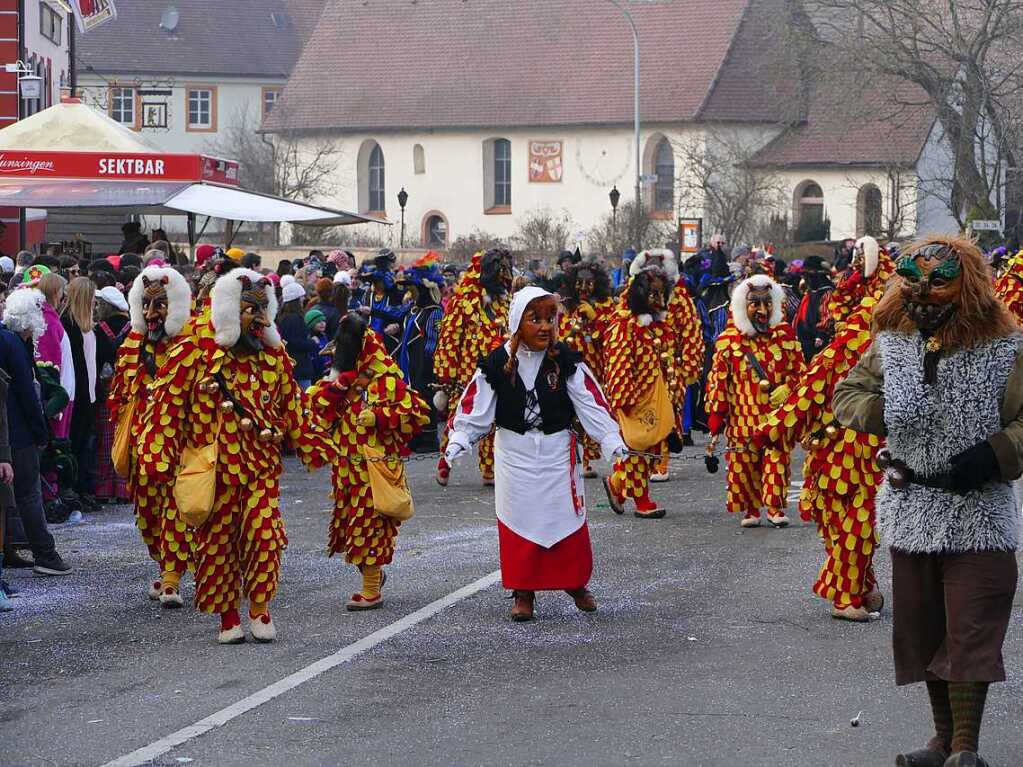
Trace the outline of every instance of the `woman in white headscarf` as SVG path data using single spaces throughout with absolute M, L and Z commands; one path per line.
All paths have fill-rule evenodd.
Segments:
M 581 611 L 593 612 L 597 605 L 587 587 L 592 571 L 592 555 L 586 518 L 580 439 L 570 429 L 575 418 L 599 445 L 605 458 L 624 454 L 626 449 L 599 385 L 580 357 L 557 339 L 559 305 L 554 295 L 537 287 L 528 287 L 515 294 L 509 312 L 510 339 L 484 360 L 464 393 L 455 413 L 447 451 L 449 464 L 497 426 L 495 445 L 495 489 L 503 586 L 516 592 L 512 620 L 525 621 L 533 619 L 536 590 L 565 590 Z

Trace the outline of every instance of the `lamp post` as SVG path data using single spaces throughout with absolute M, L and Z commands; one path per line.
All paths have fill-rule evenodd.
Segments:
M 638 30 L 630 12 L 621 4 L 620 0 L 606 0 L 619 10 L 625 17 L 632 31 L 634 46 L 634 133 L 635 155 L 635 188 L 634 237 L 638 240 L 640 229 L 640 217 L 642 212 L 641 195 L 641 174 L 642 176 L 640 141 L 640 44 Z M 635 247 L 639 248 L 639 242 L 634 242 Z
M 617 234 L 616 223 L 616 214 L 621 195 L 615 184 L 609 194 L 610 203 L 612 208 L 612 233 L 615 238 Z
M 401 249 L 405 247 L 405 210 L 409 196 L 403 186 L 397 196 L 401 212 L 401 221 L 400 244 Z

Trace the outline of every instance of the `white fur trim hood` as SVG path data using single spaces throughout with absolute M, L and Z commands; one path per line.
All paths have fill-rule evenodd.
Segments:
M 191 307 L 191 291 L 185 278 L 178 272 L 172 268 L 157 266 L 150 266 L 145 268 L 134 281 L 128 295 L 128 300 L 132 330 L 138 333 L 145 333 L 147 329 L 142 306 L 144 290 L 143 276 L 150 281 L 166 280 L 165 284 L 168 300 L 168 311 L 164 326 L 165 332 L 170 339 L 180 335 L 190 315 Z
M 866 236 L 856 241 L 855 246 L 857 249 L 862 248 L 864 253 L 864 277 L 868 278 L 872 277 L 876 270 L 878 265 L 880 249 L 878 242 L 874 237 Z
M 655 249 L 641 251 L 632 262 L 629 271 L 630 277 L 634 277 L 646 269 L 659 268 L 663 270 L 672 284 L 676 283 L 679 278 L 679 269 L 674 253 L 667 249 Z
M 281 348 L 282 342 L 275 324 L 278 308 L 278 304 L 274 287 L 264 275 L 249 269 L 239 268 L 231 271 L 217 280 L 211 292 L 211 318 L 217 344 L 226 349 L 232 348 L 238 341 L 241 333 L 240 318 L 240 303 L 243 286 L 240 278 L 247 277 L 254 286 L 262 284 L 268 301 L 268 317 L 270 325 L 264 333 L 263 339 L 267 346 L 274 348 Z
M 736 326 L 745 336 L 752 337 L 756 335 L 756 331 L 746 312 L 746 304 L 748 295 L 752 288 L 770 288 L 772 296 L 772 312 L 770 320 L 771 328 L 781 324 L 783 320 L 784 293 L 780 285 L 766 275 L 755 275 L 740 283 L 732 293 L 730 306 L 733 321 Z

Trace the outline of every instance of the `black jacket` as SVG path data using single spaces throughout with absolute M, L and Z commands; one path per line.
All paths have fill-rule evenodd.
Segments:
M 294 376 L 296 380 L 313 380 L 317 378 L 317 373 L 312 364 L 312 355 L 318 352 L 319 348 L 300 314 L 291 314 L 277 318 L 277 327 L 289 354 L 295 363 Z
M 559 352 L 555 360 L 545 358 L 541 365 L 535 384 L 535 391 L 542 419 L 542 430 L 544 434 L 555 434 L 569 428 L 575 416 L 574 407 L 567 390 L 567 379 L 574 375 L 582 357 L 571 350 L 563 343 L 558 343 Z M 482 363 L 481 370 L 496 394 L 497 402 L 495 422 L 498 426 L 524 435 L 527 430 L 524 416 L 528 393 L 519 375 L 510 376 L 503 370 L 509 356 L 503 344 Z
M 5 329 L 0 329 L 0 365 L 10 378 L 7 395 L 7 416 L 10 447 L 14 449 L 45 445 L 49 439 L 49 432 L 38 395 L 33 372 L 33 362 L 30 350 L 23 340 Z

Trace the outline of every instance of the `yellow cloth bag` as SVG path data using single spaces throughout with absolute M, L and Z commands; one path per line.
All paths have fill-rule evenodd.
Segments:
M 361 450 L 370 484 L 375 513 L 399 521 L 406 521 L 414 515 L 414 504 L 408 486 L 404 462 L 399 459 L 383 461 L 369 459 L 382 458 L 385 454 L 378 448 L 362 445 Z
M 179 515 L 186 524 L 193 527 L 200 527 L 207 521 L 212 511 L 216 496 L 216 472 L 218 453 L 216 437 L 212 444 L 199 447 L 186 446 L 181 455 L 178 473 L 173 489 L 173 493 Z
M 122 478 L 128 478 L 130 474 L 131 442 L 131 418 L 129 408 L 124 408 L 116 426 L 111 452 L 111 459 L 115 473 Z
M 631 408 L 618 410 L 618 418 L 624 441 L 630 449 L 643 451 L 656 446 L 668 437 L 675 428 L 675 414 L 663 375 L 659 372 L 654 383 L 645 397 Z

